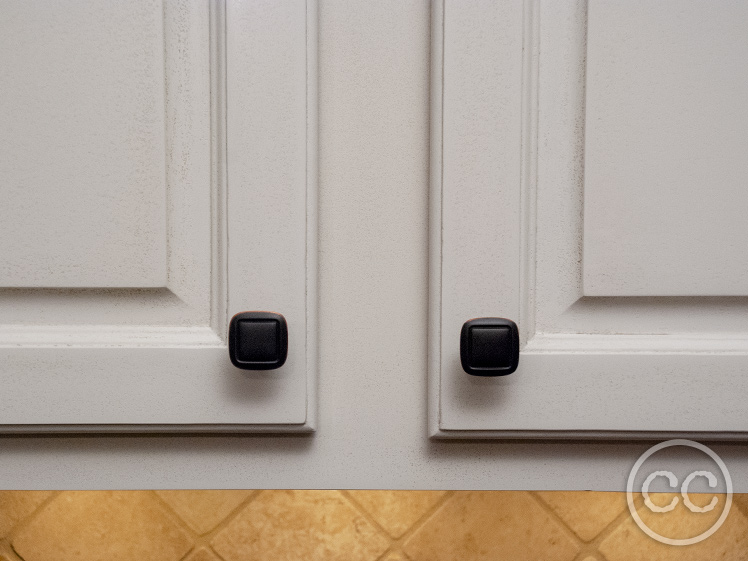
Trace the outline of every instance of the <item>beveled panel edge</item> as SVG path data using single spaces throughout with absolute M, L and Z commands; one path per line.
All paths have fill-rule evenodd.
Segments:
M 307 374 L 306 422 L 300 426 L 300 430 L 314 432 L 317 428 L 317 409 L 318 401 L 317 396 L 319 363 L 318 350 L 318 196 L 319 189 L 318 114 L 319 99 L 318 95 L 319 11 L 318 0 L 306 0 L 307 81 L 306 102 L 306 241 L 306 339 L 305 343 Z
M 596 431 L 580 430 L 462 430 L 439 429 L 430 436 L 434 439 L 443 440 L 530 440 L 534 441 L 553 440 L 576 441 L 620 441 L 624 440 L 641 442 L 679 438 L 691 439 L 703 442 L 745 442 L 746 432 L 666 431 L 618 431 L 602 430 Z
M 265 434 L 311 434 L 315 429 L 307 422 L 300 424 L 255 424 L 251 425 L 241 424 L 183 424 L 173 425 L 169 424 L 137 425 L 118 424 L 114 425 L 79 424 L 59 425 L 0 425 L 0 436 L 29 435 L 43 436 L 63 433 L 67 436 L 84 435 L 96 435 L 100 434 L 113 435 L 147 434 L 152 436 L 177 434 L 181 436 L 200 435 L 225 435 L 236 434 L 261 436 Z
M 441 324 L 442 222 L 441 218 L 442 208 L 443 110 L 444 36 L 444 0 L 432 0 L 431 5 L 430 117 L 429 205 L 429 262 L 428 312 L 427 401 L 427 429 L 430 437 L 440 436 L 440 390 L 441 368 Z
M 210 321 L 213 307 L 209 294 L 220 290 L 227 276 L 219 271 L 223 263 L 206 251 L 202 262 L 204 287 L 197 291 L 184 289 L 194 278 L 194 261 L 180 264 L 175 256 L 173 240 L 169 234 L 173 211 L 170 202 L 174 194 L 180 195 L 193 185 L 196 191 L 210 189 L 212 198 L 223 197 L 224 187 L 217 181 L 211 181 L 211 139 L 211 98 L 214 88 L 208 78 L 213 71 L 211 63 L 215 62 L 213 43 L 220 44 L 225 33 L 214 34 L 208 23 L 222 8 L 223 0 L 215 0 L 209 4 L 194 3 L 178 4 L 172 0 L 163 0 L 161 8 L 163 23 L 163 77 L 165 126 L 164 137 L 164 179 L 166 194 L 166 241 L 165 282 L 163 286 L 81 287 L 0 287 L 0 291 L 47 293 L 107 294 L 118 300 L 133 292 L 132 303 L 141 297 L 145 308 L 159 296 L 160 307 L 153 305 L 153 317 L 140 324 L 144 332 L 151 331 L 151 324 L 167 324 L 156 328 L 159 333 L 168 333 L 168 338 L 176 342 L 186 325 L 198 329 L 214 323 Z M 132 345 L 141 337 L 133 337 L 132 328 L 136 323 L 107 323 L 103 317 L 102 321 L 85 325 L 81 336 L 81 325 L 43 321 L 39 328 L 40 346 L 50 344 L 50 331 L 61 333 L 65 327 L 70 331 L 63 339 L 100 346 L 94 335 L 94 328 L 98 326 L 105 335 L 103 344 Z M 14 323 L 0 325 L 0 346 L 36 346 L 30 326 Z M 210 227 L 218 231 L 225 230 L 224 213 L 210 212 Z M 182 240 L 191 253 L 195 240 Z M 189 206 L 178 202 L 172 206 L 178 210 L 184 210 Z M 199 209 L 188 212 L 191 218 L 201 217 Z M 173 271 L 190 272 L 175 280 Z M 220 338 L 224 335 L 216 324 L 213 329 Z M 178 33 L 175 45 L 170 46 L 170 37 Z M 213 337 L 207 336 L 200 344 L 210 344 Z M 194 338 L 189 336 L 184 344 L 191 347 Z M 166 303 L 164 296 L 173 296 L 170 303 Z M 164 310 L 171 319 L 162 319 Z M 186 229 L 191 230 L 193 219 Z M 55 329 L 48 329 L 51 322 Z M 185 83 L 191 87 L 179 87 Z M 221 238 L 214 233 L 212 238 Z

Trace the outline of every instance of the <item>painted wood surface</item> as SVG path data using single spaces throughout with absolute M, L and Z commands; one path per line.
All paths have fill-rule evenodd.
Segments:
M 748 36 L 745 32 L 748 5 L 740 2 L 678 1 L 590 1 L 587 32 L 584 181 L 583 283 L 585 296 L 748 296 L 748 253 L 745 249 L 748 208 L 748 103 L 748 72 L 743 61 L 748 57 Z
M 71 2 L 48 5 L 14 2 L 3 4 L 3 67 L 13 79 L 5 81 L 2 109 L 9 119 L 0 136 L 5 156 L 0 169 L 4 192 L 0 233 L 3 252 L 0 267 L 0 388 L 13 398 L 0 411 L 1 432 L 117 431 L 312 431 L 316 372 L 316 6 L 314 2 L 268 3 L 167 2 L 142 1 L 124 10 L 118 5 Z M 230 364 L 226 343 L 227 320 L 238 311 L 268 309 L 284 314 L 289 324 L 290 354 L 283 368 L 266 373 L 240 372 Z
M 654 438 L 675 434 L 740 439 L 748 435 L 747 325 L 741 287 L 745 282 L 743 237 L 745 196 L 740 187 L 748 177 L 744 162 L 743 90 L 748 74 L 738 62 L 748 43 L 739 29 L 746 18 L 743 5 L 725 2 L 703 19 L 704 2 L 640 2 L 638 11 L 628 2 L 597 0 L 589 2 L 445 2 L 433 4 L 430 322 L 430 435 L 449 438 Z M 506 377 L 478 378 L 464 374 L 459 361 L 459 331 L 465 320 L 486 316 L 507 317 L 519 323 L 522 345 L 518 371 Z M 643 164 L 635 154 L 659 151 L 662 157 Z M 685 23 L 681 30 L 669 17 L 676 12 Z M 700 173 L 688 173 L 679 162 L 686 162 Z M 634 246 L 641 248 L 641 259 L 627 251 Z M 682 87 L 685 78 L 700 88 Z M 650 61 L 660 42 L 666 44 Z

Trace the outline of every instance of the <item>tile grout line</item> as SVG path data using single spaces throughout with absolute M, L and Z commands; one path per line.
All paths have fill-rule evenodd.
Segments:
M 603 541 L 609 537 L 614 532 L 630 517 L 629 509 L 627 504 L 626 508 L 604 528 L 587 544 L 591 547 L 594 547 L 596 555 L 604 561 L 608 559 L 600 552 L 599 548 Z M 643 499 L 639 496 L 634 498 L 635 505 L 637 511 L 643 504 Z
M 524 491 L 535 503 L 563 528 L 566 533 L 571 536 L 572 540 L 579 549 L 579 551 L 573 559 L 577 559 L 578 556 L 584 549 L 585 542 L 571 528 L 561 517 L 540 497 L 537 491 Z
M 218 533 L 231 523 L 241 512 L 264 491 L 260 489 L 255 489 L 242 501 L 220 522 L 212 529 L 203 536 L 207 539 L 212 539 Z
M 196 542 L 197 534 L 182 517 L 178 515 L 168 502 L 167 502 L 158 494 L 156 490 L 148 490 L 147 492 L 166 510 L 168 515 L 177 526 L 185 532 L 191 538 L 192 544 L 191 546 L 180 559 L 179 561 L 182 561 L 191 555 L 196 548 Z
M 262 489 L 255 489 L 220 522 L 211 530 L 201 537 L 205 545 L 219 560 L 224 561 L 224 558 L 216 551 L 211 542 L 216 536 L 216 535 L 222 531 L 246 509 L 263 491 Z
M 17 552 L 13 546 L 13 539 L 15 538 L 19 531 L 28 526 L 28 525 L 41 511 L 43 509 L 58 497 L 64 493 L 64 491 L 52 491 L 49 497 L 45 499 L 30 513 L 17 521 L 6 535 L 5 537 L 14 553 L 21 559 L 23 559 L 21 555 Z
M 338 492 L 347 502 L 351 506 L 360 514 L 381 534 L 387 539 L 389 540 L 389 544 L 380 555 L 375 558 L 375 561 L 379 561 L 384 558 L 387 554 L 391 552 L 394 545 L 395 540 L 371 514 L 367 509 L 366 509 L 349 494 L 348 490 L 339 489 Z
M 11 544 L 6 537 L 5 538 L 0 539 L 0 548 L 2 548 L 2 551 L 0 551 L 0 560 L 14 561 L 17 560 L 24 561 L 13 548 Z
M 192 539 L 192 547 L 179 560 L 183 561 L 187 559 L 200 547 L 205 547 L 211 551 L 217 558 L 223 561 L 223 557 L 217 553 L 210 543 L 217 533 L 227 526 L 252 500 L 260 494 L 261 490 L 254 490 L 218 523 L 214 528 L 202 535 L 192 529 L 186 521 L 177 513 L 175 509 L 156 492 L 156 490 L 151 490 L 151 492 L 164 507 L 169 511 L 170 515 L 178 521 L 180 526 L 187 531 Z
M 748 494 L 743 494 L 733 493 L 733 499 L 732 503 L 738 511 L 742 513 L 748 519 Z M 743 504 L 743 500 L 739 501 L 736 501 L 735 498 L 736 495 L 742 495 L 742 498 L 746 501 Z
M 574 561 L 583 561 L 589 556 L 595 556 L 598 560 L 607 561 L 606 557 L 599 551 L 600 544 L 622 524 L 629 515 L 627 506 L 607 525 L 592 539 L 588 543 L 575 534 L 581 544 L 579 553 L 575 556 Z M 559 518 L 565 526 L 568 526 L 564 520 L 559 516 L 553 510 L 539 495 L 537 491 L 533 491 L 529 493 L 535 495 L 537 500 L 551 512 Z M 641 498 L 635 499 L 638 504 L 637 509 L 641 506 Z M 576 493 L 582 493 L 585 491 L 579 491 Z
M 390 546 L 378 557 L 376 561 L 382 561 L 388 554 L 396 551 L 401 553 L 406 559 L 410 560 L 411 558 L 403 549 L 405 542 L 429 520 L 448 500 L 457 491 L 445 491 L 443 495 L 436 502 L 436 503 L 427 509 L 418 517 L 400 537 L 396 538 L 392 537 L 373 517 L 365 508 L 348 493 L 348 490 L 339 490 L 340 493 L 390 540 Z
M 462 491 L 446 491 L 444 495 L 431 507 L 424 512 L 398 539 L 397 544 L 400 549 L 407 558 L 410 559 L 410 557 L 405 550 L 404 547 L 411 537 L 424 527 L 451 499 L 454 496 Z

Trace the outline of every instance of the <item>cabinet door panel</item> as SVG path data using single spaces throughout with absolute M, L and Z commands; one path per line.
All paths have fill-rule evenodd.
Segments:
M 745 26 L 748 21 L 748 4 L 725 2 L 657 2 L 642 0 L 634 2 L 590 2 L 588 15 L 586 80 L 583 269 L 584 295 L 593 296 L 748 296 L 748 253 L 745 248 L 748 207 L 748 103 L 748 73 L 745 69 L 748 47 Z
M 744 6 L 729 2 L 628 2 L 609 0 L 542 2 L 512 0 L 457 2 L 434 2 L 432 89 L 432 151 L 430 337 L 430 434 L 439 437 L 656 437 L 675 433 L 726 438 L 744 438 L 748 433 L 748 377 L 748 301 L 745 294 L 746 169 L 748 73 L 737 54 L 748 50 L 748 37 L 741 31 L 748 19 Z M 459 331 L 466 320 L 484 316 L 508 317 L 519 324 L 522 345 L 518 371 L 504 378 L 475 378 L 462 371 L 459 356 Z
M 7 2 L 2 5 L 0 63 L 6 76 L 0 110 L 9 126 L 0 131 L 0 181 L 5 195 L 0 215 L 0 385 L 6 399 L 0 414 L 1 431 L 308 431 L 314 428 L 314 383 L 316 375 L 316 8 L 314 3 L 137 2 L 126 5 L 72 1 L 51 4 Z M 231 365 L 226 344 L 227 324 L 232 314 L 252 309 L 282 312 L 289 325 L 289 358 L 281 369 L 264 372 L 240 371 Z
M 0 40 L 2 82 L 0 92 L 3 125 L 0 131 L 0 175 L 3 179 L 3 203 L 0 207 L 0 286 L 7 287 L 79 288 L 162 287 L 166 280 L 166 180 L 164 172 L 165 151 L 164 32 L 161 3 L 153 0 L 114 4 L 68 1 L 49 6 L 42 2 L 7 2 L 3 4 L 3 30 Z

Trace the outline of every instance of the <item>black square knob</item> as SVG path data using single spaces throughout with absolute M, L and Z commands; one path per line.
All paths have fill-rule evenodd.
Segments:
M 232 317 L 229 328 L 229 351 L 231 362 L 238 368 L 250 370 L 267 370 L 279 368 L 285 363 L 287 356 L 287 348 L 288 334 L 286 320 L 282 315 L 270 312 L 242 312 Z
M 460 342 L 460 356 L 462 366 L 466 373 L 478 376 L 502 376 L 512 373 L 517 369 L 519 358 L 519 338 L 518 327 L 513 321 L 502 318 L 476 318 L 465 323 L 462 328 Z

